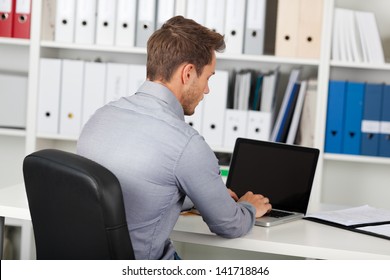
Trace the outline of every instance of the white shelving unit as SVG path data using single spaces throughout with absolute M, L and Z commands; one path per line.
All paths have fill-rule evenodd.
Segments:
M 0 128 L 0 186 L 15 184 L 23 180 L 21 166 L 24 156 L 39 149 L 51 147 L 75 152 L 77 138 L 56 135 L 36 134 L 36 121 L 38 97 L 39 58 L 59 58 L 93 60 L 98 58 L 104 61 L 125 63 L 146 64 L 146 50 L 142 48 L 126 48 L 91 45 L 62 44 L 53 41 L 53 16 L 48 16 L 47 9 L 54 0 L 34 0 L 32 8 L 31 40 L 0 38 L 0 72 L 12 72 L 25 73 L 29 78 L 28 90 L 27 123 L 25 130 L 20 130 Z M 318 82 L 315 135 L 314 145 L 323 151 L 325 139 L 327 97 L 329 79 L 342 79 L 372 82 L 384 82 L 390 84 L 390 64 L 379 65 L 358 63 L 343 63 L 331 60 L 331 47 L 333 12 L 335 7 L 341 7 L 375 12 L 386 57 L 390 57 L 390 31 L 387 27 L 390 23 L 388 12 L 390 8 L 390 2 L 385 0 L 324 0 L 321 52 L 319 59 L 307 59 L 280 57 L 269 55 L 256 56 L 252 55 L 243 55 L 217 54 L 217 69 L 226 70 L 249 68 L 269 70 L 279 66 L 285 78 L 291 69 L 298 67 L 302 68 L 302 78 L 317 78 Z M 315 210 L 320 202 L 349 205 L 369 204 L 378 207 L 389 208 L 388 197 L 390 197 L 390 159 L 371 157 L 324 154 L 321 151 L 311 201 L 311 210 Z M 185 14 L 185 0 L 176 0 L 176 14 Z M 216 151 L 231 152 L 227 148 L 213 147 Z

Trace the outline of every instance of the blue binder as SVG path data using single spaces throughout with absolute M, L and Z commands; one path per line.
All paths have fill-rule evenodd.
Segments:
M 365 92 L 364 96 L 363 115 L 362 126 L 361 151 L 361 155 L 378 156 L 379 152 L 379 147 L 380 127 L 382 94 L 383 90 L 383 84 L 366 84 Z
M 343 147 L 342 152 L 346 154 L 350 154 L 359 155 L 361 151 L 361 125 L 363 110 L 363 101 L 365 89 L 365 84 L 356 82 L 348 82 L 346 92 L 346 100 L 344 128 L 344 132 Z
M 390 125 L 390 85 L 386 85 L 384 86 L 382 102 L 381 123 L 381 133 L 379 139 L 379 156 L 388 157 L 390 157 L 390 133 L 389 129 Z
M 326 153 L 342 153 L 343 131 L 344 112 L 345 104 L 346 87 L 347 81 L 342 81 L 330 80 L 329 83 L 328 97 L 327 114 L 326 121 L 325 144 L 325 149 L 324 149 Z

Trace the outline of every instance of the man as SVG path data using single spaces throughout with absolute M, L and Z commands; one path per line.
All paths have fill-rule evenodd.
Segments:
M 261 216 L 271 209 L 268 199 L 250 192 L 239 198 L 225 186 L 220 176 L 218 162 L 213 152 L 196 130 L 184 122 L 184 116 L 193 114 L 197 105 L 209 91 L 208 81 L 215 72 L 216 61 L 215 52 L 225 49 L 223 36 L 181 16 L 176 16 L 168 21 L 150 37 L 147 46 L 147 80 L 135 94 L 110 103 L 97 111 L 84 127 L 77 145 L 78 153 L 99 163 L 111 170 L 118 178 L 122 186 L 128 226 L 135 253 L 136 259 L 172 259 L 176 257 L 175 249 L 168 238 L 179 216 L 186 196 L 193 202 L 212 232 L 228 238 L 239 237 L 249 232 L 253 226 L 255 217 Z

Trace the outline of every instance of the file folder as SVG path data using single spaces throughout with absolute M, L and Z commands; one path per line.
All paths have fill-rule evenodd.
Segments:
M 27 98 L 27 89 L 28 81 L 27 76 L 18 75 L 10 74 L 0 74 L 1 95 L 2 99 L 0 103 L 0 127 L 23 129 L 26 127 L 26 120 Z
M 247 127 L 248 111 L 244 110 L 226 109 L 225 114 L 225 122 L 223 142 L 223 147 L 233 149 L 237 138 L 242 137 L 240 138 L 245 138 L 247 135 Z
M 325 153 L 342 153 L 343 142 L 344 132 L 344 121 L 346 93 L 346 89 L 347 81 L 341 81 L 331 80 L 329 82 L 328 99 L 326 121 L 325 144 Z
M 361 154 L 371 156 L 378 156 L 379 152 L 380 123 L 381 115 L 381 109 L 383 85 L 381 84 L 374 84 L 368 83 L 366 85 L 364 94 L 363 113 L 361 127 L 362 136 L 361 140 Z
M 106 74 L 106 63 L 87 62 L 85 63 L 84 80 L 83 87 L 82 110 L 82 117 L 81 126 L 83 127 L 84 125 L 97 109 L 101 107 L 105 104 L 105 96 Z
M 384 86 L 383 95 L 381 113 L 380 133 L 379 146 L 379 156 L 386 157 L 390 157 L 390 109 L 389 111 L 390 105 L 390 85 L 386 85 Z
M 137 0 L 118 0 L 117 12 L 116 19 L 115 44 L 115 45 L 119 46 L 130 47 L 134 47 L 135 43 L 136 22 Z
M 75 43 L 80 44 L 95 44 L 96 18 L 96 10 L 97 0 L 77 0 L 76 11 L 75 34 Z
M 343 153 L 350 154 L 359 155 L 361 151 L 361 125 L 363 110 L 363 100 L 365 88 L 365 84 L 356 82 L 348 82 L 346 92 L 346 104 L 345 111 L 344 130 L 343 149 Z
M 243 52 L 244 38 L 245 13 L 246 4 L 246 0 L 226 0 L 226 16 L 225 29 L 226 53 L 236 54 L 240 54 Z
M 203 107 L 204 102 L 202 100 L 195 109 L 195 113 L 193 115 L 189 116 L 186 115 L 185 118 L 185 122 L 191 126 L 196 130 L 197 130 L 200 135 L 202 135 L 203 116 Z
M 175 15 L 175 0 L 158 0 L 157 13 L 157 20 L 156 29 L 158 29 L 169 19 Z
M 75 12 L 76 4 L 75 0 L 57 0 L 56 7 L 55 35 L 55 41 L 59 42 L 68 43 L 74 43 L 75 21 Z
M 0 37 L 12 37 L 12 29 L 14 13 L 15 0 L 0 0 Z
M 130 64 L 128 66 L 128 77 L 126 95 L 131 95 L 135 94 L 141 85 L 145 82 L 146 78 L 146 65 L 142 65 Z
M 96 29 L 96 44 L 101 45 L 114 45 L 115 36 L 115 32 L 116 12 L 117 0 L 98 0 L 98 9 Z
M 20 38 L 29 39 L 30 37 L 31 15 L 31 0 L 16 0 L 15 5 L 15 13 L 13 19 L 13 33 L 12 37 L 16 38 Z
M 276 29 L 275 56 L 279 56 L 290 57 L 295 57 L 297 53 L 298 45 L 298 34 L 299 22 L 300 0 L 278 0 L 278 7 Z
M 192 19 L 198 23 L 202 25 L 205 25 L 206 21 L 206 0 L 186 0 L 186 5 L 187 3 L 186 10 L 186 17 Z
M 206 4 L 206 17 L 205 26 L 212 30 L 221 34 L 225 33 L 224 32 L 225 16 L 226 0 L 208 0 Z
M 214 76 L 210 78 L 209 82 L 209 86 L 210 92 L 204 97 L 203 102 L 203 117 L 202 134 L 209 145 L 214 146 L 221 147 L 223 144 L 223 135 L 226 106 L 227 99 L 228 87 L 229 75 L 227 71 L 217 70 Z
M 245 34 L 244 49 L 244 54 L 262 55 L 264 52 L 265 25 L 266 13 L 266 0 L 248 0 L 247 6 Z
M 305 80 L 300 82 L 300 86 L 297 99 L 294 110 L 293 109 L 293 114 L 288 132 L 286 143 L 289 144 L 295 144 L 299 123 L 301 119 L 301 115 L 304 101 L 306 95 L 307 85 L 307 81 Z
M 105 103 L 117 100 L 127 94 L 128 69 L 128 64 L 111 63 L 107 63 L 107 76 L 106 80 L 105 99 Z
M 323 13 L 323 0 L 300 0 L 299 22 L 298 25 L 298 37 L 297 56 L 304 58 L 320 58 L 321 37 Z
M 143 0 L 138 2 L 138 11 L 137 15 L 138 15 L 136 31 L 136 47 L 146 47 L 148 39 L 153 33 L 156 29 L 156 0 Z
M 84 61 L 78 60 L 70 60 L 64 59 L 62 65 L 62 75 L 60 99 L 60 125 L 59 129 L 60 135 L 67 136 L 78 136 L 81 130 L 81 121 L 82 99 L 84 75 Z
M 41 58 L 40 62 L 39 73 L 38 96 L 37 128 L 37 133 L 42 133 L 57 134 L 59 130 L 59 114 L 60 98 L 61 82 L 62 60 L 58 59 Z
M 254 111 L 250 110 L 248 112 L 247 129 L 247 133 L 246 138 L 268 141 L 269 142 L 272 129 L 272 120 L 273 114 L 272 112 Z

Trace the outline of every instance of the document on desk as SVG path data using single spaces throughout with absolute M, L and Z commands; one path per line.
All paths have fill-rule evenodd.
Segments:
M 306 215 L 305 219 L 330 225 L 354 231 L 379 237 L 387 239 L 390 239 L 390 210 L 375 208 L 367 205 L 357 207 L 340 210 L 320 212 Z

